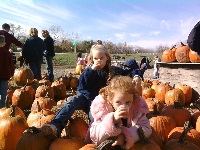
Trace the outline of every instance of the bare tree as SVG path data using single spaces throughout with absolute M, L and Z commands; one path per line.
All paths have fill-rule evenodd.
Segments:
M 16 26 L 14 24 L 10 23 L 10 33 L 14 35 L 16 39 L 17 39 L 21 42 L 24 43 L 26 39 L 28 36 L 26 33 L 26 30 L 21 27 L 20 25 Z M 14 44 L 11 44 L 11 48 L 15 51 L 17 48 Z

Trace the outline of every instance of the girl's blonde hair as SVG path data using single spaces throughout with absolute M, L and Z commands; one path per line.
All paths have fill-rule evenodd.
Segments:
M 95 50 L 100 51 L 104 51 L 106 56 L 107 56 L 108 59 L 105 68 L 104 66 L 104 70 L 108 73 L 109 73 L 110 76 L 111 70 L 111 57 L 109 53 L 107 48 L 103 45 L 101 40 L 99 40 L 95 43 L 97 44 L 95 44 L 91 47 L 90 52 L 88 58 L 87 66 L 89 66 L 94 63 L 93 60 L 93 51 Z
M 110 99 L 112 99 L 116 93 L 120 92 L 129 94 L 133 94 L 133 98 L 135 99 L 139 97 L 137 92 L 135 88 L 135 83 L 132 79 L 131 77 L 127 76 L 117 76 L 113 77 L 108 85 L 100 90 L 99 93 L 105 100 L 109 103 L 108 97 Z
M 31 28 L 29 31 L 29 35 L 32 36 L 38 36 L 38 30 L 35 28 Z

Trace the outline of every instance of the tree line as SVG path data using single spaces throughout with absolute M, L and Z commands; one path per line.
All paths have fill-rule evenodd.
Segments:
M 58 53 L 63 53 L 74 52 L 76 48 L 76 52 L 88 53 L 91 47 L 96 41 L 90 40 L 82 40 L 80 35 L 76 33 L 70 33 L 70 34 L 66 32 L 59 26 L 52 26 L 47 30 L 49 31 L 51 36 L 54 40 L 55 44 L 55 52 Z M 108 49 L 111 54 L 126 54 L 145 53 L 161 53 L 165 50 L 171 48 L 166 45 L 160 45 L 158 46 L 154 49 L 149 49 L 138 46 L 135 46 L 127 45 L 123 43 L 113 43 L 109 41 L 103 41 L 103 43 Z M 19 25 L 17 25 L 10 23 L 10 31 L 17 39 L 23 43 L 25 42 L 25 40 L 30 36 L 26 34 L 28 32 Z M 11 45 L 11 48 L 15 51 L 17 51 L 17 47 L 15 45 Z M 73 40 L 76 39 L 76 45 L 73 45 Z

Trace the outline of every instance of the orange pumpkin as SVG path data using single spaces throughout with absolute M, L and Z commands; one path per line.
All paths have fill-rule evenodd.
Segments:
M 68 139 L 63 137 L 59 138 L 58 138 L 52 142 L 49 148 L 49 150 L 67 150 L 65 149 L 74 150 L 78 150 L 84 146 L 85 146 L 85 144 L 83 140 L 76 138 L 72 138 Z
M 177 88 L 173 89 L 172 89 L 166 92 L 165 97 L 165 101 L 166 105 L 174 105 L 174 102 L 177 101 L 179 102 L 181 106 L 184 106 L 185 104 L 185 96 L 182 90 Z
M 29 127 L 28 129 L 24 131 L 17 144 L 16 149 L 17 150 L 48 150 L 50 146 L 50 145 L 52 142 L 52 140 L 47 137 L 44 136 L 41 132 L 41 130 L 35 127 Z
M 165 95 L 167 92 L 167 90 L 168 92 L 171 87 L 172 86 L 168 84 L 170 83 L 166 83 L 164 84 L 162 83 L 156 86 L 155 94 L 155 98 L 158 100 L 162 101 L 164 104 L 165 100 Z
M 186 132 L 186 135 L 185 140 L 186 140 L 194 144 L 200 148 L 200 141 L 199 143 L 200 139 L 200 132 L 196 131 L 198 130 L 193 129 L 189 129 L 189 132 Z M 168 136 L 168 138 L 169 140 L 174 139 L 179 139 L 179 138 L 184 130 L 186 130 L 182 127 L 177 127 L 173 129 L 172 129 Z
M 192 63 L 196 63 L 200 62 L 200 56 L 196 53 L 198 52 L 192 51 L 190 48 L 189 54 L 189 58 Z
M 79 117 L 77 117 L 75 118 L 70 120 L 70 122 L 68 126 L 68 127 L 70 134 L 71 137 L 77 137 L 83 140 L 85 139 L 88 129 L 88 125 L 84 120 Z
M 185 63 L 190 62 L 189 53 L 190 49 L 188 45 L 184 45 L 181 41 L 181 45 L 177 48 L 175 53 L 176 59 L 177 61 L 181 63 Z
M 63 99 L 66 98 L 66 88 L 65 84 L 61 81 L 54 81 L 51 86 L 53 88 L 54 92 L 54 98 L 55 100 L 59 99 Z
M 24 86 L 27 82 L 28 80 L 28 84 L 31 84 L 33 82 L 34 76 L 34 75 L 31 69 L 29 68 L 19 68 L 15 70 L 13 78 L 16 85 L 20 86 Z
M 155 96 L 155 90 L 150 87 L 147 87 L 143 89 L 142 92 L 142 98 L 146 99 L 149 98 L 154 98 Z
M 177 88 L 178 88 L 182 90 L 185 96 L 185 104 L 189 104 L 191 102 L 192 96 L 192 90 L 191 86 L 184 84 L 179 83 L 174 87 Z
M 174 46 L 170 49 L 166 49 L 168 50 L 163 51 L 162 56 L 162 61 L 168 63 L 176 61 L 175 53 L 176 49 L 176 47 Z
M 182 107 L 180 105 L 178 101 L 175 101 L 174 105 L 164 107 L 162 111 L 163 114 L 164 112 L 164 114 L 172 117 L 175 121 L 177 126 L 182 127 L 183 127 L 185 122 L 190 120 L 191 116 L 190 112 L 186 109 L 185 109 Z
M 173 118 L 165 115 L 159 115 L 155 117 L 151 117 L 150 120 L 149 118 L 150 124 L 154 129 L 155 131 L 162 140 L 165 143 L 168 139 L 168 135 L 172 129 L 174 129 L 176 127 L 176 123 Z
M 28 126 L 25 119 L 19 115 L 15 116 L 15 109 L 13 109 L 8 117 L 6 117 L 0 120 L 0 149 L 3 150 L 15 150 L 16 148 L 16 146 L 20 138 L 23 133 L 28 127 Z

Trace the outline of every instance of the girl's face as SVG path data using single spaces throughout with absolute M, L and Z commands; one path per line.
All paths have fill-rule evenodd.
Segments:
M 115 110 L 120 106 L 123 105 L 127 107 L 128 108 L 130 108 L 132 104 L 133 100 L 133 94 L 122 93 L 120 92 L 116 92 L 116 93 L 112 99 L 111 98 L 111 102 Z
M 108 59 L 104 51 L 93 50 L 92 55 L 93 53 L 93 59 L 94 65 L 98 66 L 98 69 L 100 69 L 104 68 Z

